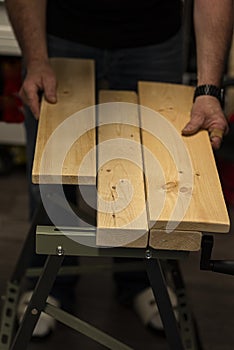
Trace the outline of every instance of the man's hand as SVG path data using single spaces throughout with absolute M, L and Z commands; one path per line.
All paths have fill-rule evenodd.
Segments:
M 189 123 L 185 127 L 182 131 L 182 135 L 188 136 L 194 134 L 201 129 L 206 129 L 209 133 L 212 146 L 214 149 L 218 149 L 221 144 L 223 135 L 225 135 L 228 131 L 228 124 L 223 112 L 219 101 L 215 97 L 211 96 L 198 96 L 195 101 L 191 113 L 191 119 Z
M 43 93 L 46 100 L 50 103 L 57 103 L 56 90 L 56 78 L 49 61 L 43 62 L 38 62 L 36 61 L 29 64 L 27 68 L 27 73 L 22 86 L 20 90 L 19 94 L 22 100 L 25 104 L 29 106 L 36 119 L 40 118 L 39 117 L 40 111 L 40 94 Z

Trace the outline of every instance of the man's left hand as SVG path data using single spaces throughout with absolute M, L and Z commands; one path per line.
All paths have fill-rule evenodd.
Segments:
M 182 135 L 187 136 L 194 134 L 201 129 L 206 129 L 209 133 L 210 138 L 213 149 L 218 149 L 221 144 L 223 136 L 228 132 L 228 124 L 221 107 L 220 103 L 216 97 L 206 95 L 197 97 L 193 105 L 190 122 L 188 123 L 182 131 Z

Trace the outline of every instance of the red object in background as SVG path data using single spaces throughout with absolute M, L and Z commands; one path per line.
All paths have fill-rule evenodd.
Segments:
M 234 162 L 229 161 L 224 159 L 218 159 L 217 164 L 219 172 L 222 185 L 223 193 L 227 204 L 233 206 L 234 206 Z
M 22 80 L 21 77 L 21 58 L 9 58 L 1 58 L 0 61 L 0 120 L 9 123 L 20 123 L 24 121 L 23 107 L 22 102 L 18 96 L 18 92 L 20 88 Z
M 232 114 L 229 118 L 229 122 L 230 124 L 234 124 L 234 114 Z

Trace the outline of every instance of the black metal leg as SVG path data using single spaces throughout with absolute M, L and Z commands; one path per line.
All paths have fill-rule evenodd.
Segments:
M 176 295 L 177 295 L 180 326 L 181 335 L 183 340 L 184 346 L 186 350 L 201 350 L 202 346 L 196 321 L 191 310 L 188 302 L 188 298 L 187 298 L 185 285 L 182 274 L 180 270 L 179 262 L 176 260 L 167 260 L 167 270 L 170 275 L 171 280 L 173 284 Z
M 63 261 L 63 256 L 49 256 L 47 259 L 41 275 L 35 289 L 30 302 L 25 313 L 23 320 L 19 328 L 15 338 L 11 347 L 11 350 L 26 350 L 34 329 L 42 311 L 43 311 L 46 303 L 47 298 L 56 278 L 59 269 Z
M 9 349 L 10 347 L 12 336 L 14 332 L 15 326 L 15 320 L 17 304 L 20 291 L 20 285 L 22 280 L 25 275 L 27 268 L 30 266 L 35 249 L 35 238 L 36 226 L 39 221 L 45 216 L 45 211 L 41 202 L 36 211 L 26 238 L 25 240 L 13 272 L 7 284 L 5 300 L 3 305 L 0 329 L 0 349 Z
M 174 314 L 170 299 L 168 293 L 167 288 L 161 267 L 159 260 L 150 258 L 152 259 L 146 259 L 146 266 L 147 272 L 154 295 L 164 327 L 165 332 L 170 349 L 177 350 L 184 350 L 184 348 L 177 322 Z

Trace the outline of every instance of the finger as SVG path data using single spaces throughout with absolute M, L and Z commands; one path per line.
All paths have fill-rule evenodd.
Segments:
M 57 101 L 57 93 L 56 95 L 57 86 L 56 79 L 53 77 L 44 77 L 43 79 L 44 95 L 47 102 L 52 103 L 56 103 Z
M 219 149 L 221 145 L 224 133 L 224 130 L 218 128 L 214 128 L 210 131 L 209 135 L 212 146 L 215 149 Z
M 39 119 L 40 111 L 40 106 L 39 99 L 38 95 L 34 96 L 31 97 L 30 95 L 28 98 L 28 104 L 33 114 L 36 119 Z
M 182 135 L 186 136 L 196 134 L 194 133 L 198 132 L 201 126 L 200 123 L 199 124 L 196 120 L 192 120 L 183 128 L 182 133 Z
M 20 95 L 24 103 L 29 106 L 29 107 L 31 111 L 37 120 L 39 118 L 40 110 L 39 96 L 38 95 L 37 90 L 36 88 L 26 89 L 25 88 L 20 91 Z
M 190 120 L 183 129 L 181 134 L 187 136 L 192 135 L 198 132 L 201 128 L 203 124 L 204 120 L 204 119 L 200 113 L 196 113 L 193 106 L 191 113 L 191 115 Z
M 220 129 L 216 128 L 215 128 L 211 130 L 210 133 L 210 138 L 211 140 L 216 137 L 220 138 L 222 140 L 224 133 L 224 131 Z
M 213 149 L 218 150 L 220 147 L 222 142 L 222 138 L 215 136 L 211 139 L 209 140 L 211 140 L 211 144 Z

